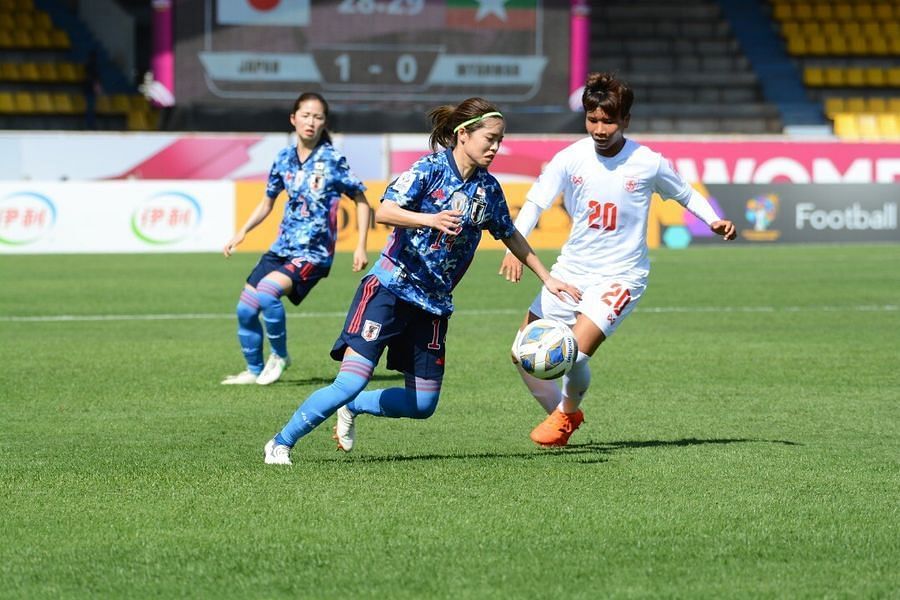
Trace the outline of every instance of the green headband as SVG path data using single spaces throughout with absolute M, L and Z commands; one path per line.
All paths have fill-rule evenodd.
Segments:
M 471 125 L 490 117 L 496 117 L 503 118 L 503 115 L 499 112 L 493 111 L 484 114 L 480 116 L 472 118 L 462 123 L 455 128 L 453 132 L 457 132 L 461 129 L 465 128 Z

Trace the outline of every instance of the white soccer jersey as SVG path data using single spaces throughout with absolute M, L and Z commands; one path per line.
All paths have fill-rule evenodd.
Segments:
M 651 197 L 657 191 L 663 199 L 673 199 L 685 206 L 694 191 L 660 154 L 630 139 L 616 156 L 607 158 L 596 153 L 592 138 L 587 137 L 560 151 L 547 165 L 525 198 L 543 209 L 549 208 L 559 194 L 563 192 L 564 206 L 573 221 L 571 231 L 554 268 L 572 275 L 579 280 L 625 276 L 644 279 L 650 273 L 647 243 L 647 228 Z

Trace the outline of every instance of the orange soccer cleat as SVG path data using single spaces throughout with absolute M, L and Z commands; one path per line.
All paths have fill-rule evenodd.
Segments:
M 557 408 L 541 423 L 531 432 L 530 437 L 536 443 L 545 447 L 562 447 L 567 445 L 570 436 L 584 421 L 583 411 L 579 410 L 574 413 L 563 413 Z

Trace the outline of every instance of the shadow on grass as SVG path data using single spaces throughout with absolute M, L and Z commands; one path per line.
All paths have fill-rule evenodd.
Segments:
M 288 379 L 283 378 L 272 385 L 287 386 L 305 386 L 312 385 L 327 386 L 334 382 L 334 377 L 329 378 L 313 377 L 308 378 Z M 371 377 L 370 382 L 401 382 L 401 385 L 404 381 L 404 376 L 399 373 L 395 374 L 375 374 Z M 375 385 L 372 389 L 378 388 Z M 366 389 L 371 389 L 368 386 Z
M 744 438 L 701 439 L 693 438 L 686 438 L 677 440 L 656 440 L 636 441 L 588 442 L 580 444 L 572 444 L 564 448 L 537 448 L 528 452 L 464 452 L 442 454 L 401 455 L 379 456 L 353 456 L 353 462 L 367 463 L 446 460 L 494 459 L 510 458 L 531 460 L 551 456 L 581 456 L 580 463 L 589 464 L 608 462 L 607 456 L 625 450 L 634 449 L 680 447 L 706 445 L 722 445 L 742 443 L 761 443 L 799 446 L 803 444 L 785 440 L 771 440 Z M 340 459 L 324 459 L 328 462 L 347 459 Z

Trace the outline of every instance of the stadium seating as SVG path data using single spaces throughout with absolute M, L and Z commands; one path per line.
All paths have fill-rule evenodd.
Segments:
M 602 3 L 593 3 L 591 9 L 591 70 L 618 72 L 635 89 L 636 101 L 632 114 L 631 130 L 636 131 L 691 133 L 757 133 L 780 132 L 782 125 L 776 108 L 763 100 L 758 80 L 715 0 L 686 0 L 676 3 L 658 1 L 637 3 L 630 0 L 610 0 Z
M 69 31 L 57 25 L 50 13 L 36 6 L 33 0 L 0 0 L 0 129 L 81 129 L 87 125 L 86 113 L 87 104 L 84 94 L 85 66 L 79 58 L 86 54 L 85 43 L 89 43 L 82 32 L 82 47 L 75 49 Z M 154 111 L 140 93 L 124 94 L 117 91 L 106 95 L 102 94 L 97 97 L 95 127 L 102 129 L 155 129 L 157 119 Z M 44 0 L 39 6 L 51 10 L 53 4 Z M 70 24 L 72 19 L 62 20 Z
M 900 68 L 897 64 L 900 53 L 900 0 L 842 0 L 837 2 L 822 0 L 770 0 L 772 17 L 784 40 L 787 51 L 802 69 L 803 81 L 810 96 L 821 101 L 825 116 L 833 122 L 835 134 L 843 138 L 858 140 L 898 140 L 897 124 L 900 119 Z

